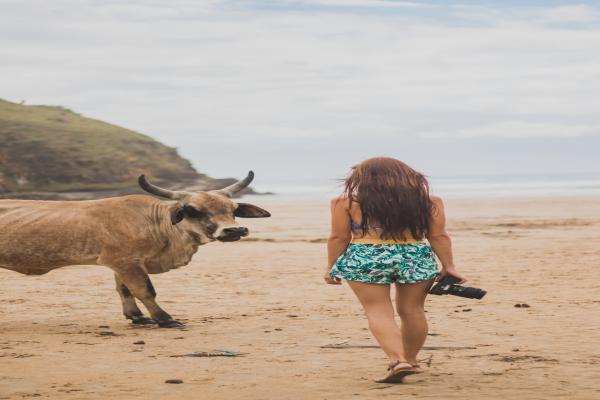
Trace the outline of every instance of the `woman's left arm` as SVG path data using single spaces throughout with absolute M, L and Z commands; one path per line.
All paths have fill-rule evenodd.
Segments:
M 351 239 L 351 221 L 347 205 L 348 201 L 341 198 L 336 198 L 331 201 L 331 233 L 327 243 L 328 255 L 328 266 L 324 278 L 327 283 L 332 284 L 341 284 L 341 280 L 339 278 L 333 279 L 329 276 L 329 272 L 337 259 L 346 249 Z

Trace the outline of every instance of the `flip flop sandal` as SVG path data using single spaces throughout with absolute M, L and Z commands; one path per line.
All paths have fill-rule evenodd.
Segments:
M 419 364 L 412 364 L 413 367 L 416 371 L 416 373 L 423 373 L 424 371 L 420 366 Z
M 384 378 L 374 381 L 380 383 L 401 383 L 406 376 L 414 374 L 419 373 L 419 372 L 415 367 L 408 363 L 397 360 L 397 361 L 390 363 L 388 367 L 388 374 Z M 406 366 L 399 368 L 395 368 L 400 364 L 406 364 Z

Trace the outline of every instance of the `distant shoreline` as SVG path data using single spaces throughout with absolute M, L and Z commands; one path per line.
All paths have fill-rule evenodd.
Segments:
M 588 173 L 533 174 L 482 175 L 472 176 L 463 175 L 451 176 L 429 176 L 431 194 L 449 198 L 465 199 L 504 198 L 580 197 L 600 196 L 600 173 L 590 172 Z M 284 181 L 268 181 L 262 180 L 256 183 L 256 190 L 276 192 L 280 197 L 297 197 L 308 198 L 333 197 L 340 194 L 344 190 L 338 179 L 301 179 L 295 180 L 289 179 Z
M 0 199 L 44 200 L 91 200 L 114 197 L 136 194 L 148 194 L 138 187 L 128 187 L 121 189 L 110 189 L 63 191 L 59 192 L 45 191 L 34 191 L 8 192 L 0 193 Z M 184 184 L 170 189 L 181 190 L 185 190 L 193 192 L 213 190 L 228 186 L 237 180 L 230 178 L 218 178 L 208 180 L 198 181 L 192 184 Z M 239 192 L 235 197 L 240 197 L 246 195 L 262 196 L 269 195 L 275 195 L 275 193 L 269 191 L 261 192 L 254 190 L 251 186 Z

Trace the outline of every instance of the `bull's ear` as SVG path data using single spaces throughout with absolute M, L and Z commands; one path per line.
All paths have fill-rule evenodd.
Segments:
M 233 214 L 237 217 L 244 218 L 264 218 L 272 216 L 268 211 L 254 205 L 245 203 L 237 203 L 238 207 Z
M 173 225 L 175 225 L 183 220 L 184 216 L 184 212 L 183 208 L 179 207 L 178 207 L 171 209 L 170 215 L 171 221 Z

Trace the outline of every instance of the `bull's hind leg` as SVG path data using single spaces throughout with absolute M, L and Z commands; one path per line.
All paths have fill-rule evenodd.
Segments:
M 156 293 L 148 275 L 140 266 L 134 267 L 120 268 L 115 268 L 118 277 L 135 297 L 141 301 L 150 313 L 152 319 L 157 322 L 160 327 L 171 328 L 184 326 L 184 324 L 175 320 L 155 302 Z
M 137 305 L 135 299 L 125 284 L 120 280 L 119 276 L 115 272 L 116 289 L 121 299 L 123 309 L 123 313 L 126 318 L 132 321 L 133 324 L 154 324 L 157 322 L 152 319 L 145 316 L 143 314 Z

